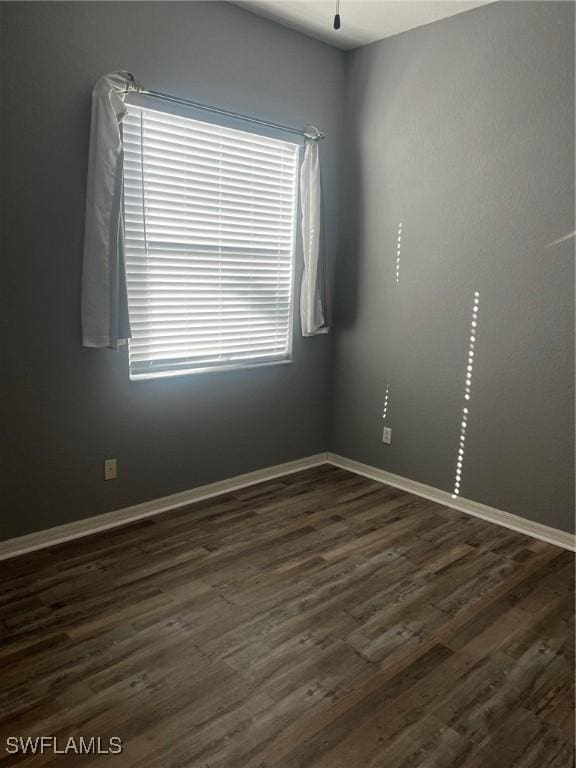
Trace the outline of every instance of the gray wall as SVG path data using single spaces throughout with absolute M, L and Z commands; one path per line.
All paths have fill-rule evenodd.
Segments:
M 553 243 L 574 231 L 574 4 L 565 2 L 495 3 L 354 51 L 348 56 L 347 105 L 348 177 L 345 239 L 337 276 L 338 329 L 334 358 L 332 451 L 448 491 L 452 489 L 463 399 L 472 292 L 480 291 L 480 311 L 461 495 L 558 528 L 572 529 L 574 512 L 574 239 Z M 391 447 L 381 444 L 381 413 L 386 385 L 390 387 L 388 423 L 394 431 Z M 395 282 L 396 238 L 399 221 L 403 226 L 399 285 Z
M 2 44 L 4 92 L 2 103 L 5 236 L 2 243 L 2 439 L 3 445 L 1 538 L 42 529 L 327 449 L 330 338 L 303 339 L 295 332 L 294 363 L 255 370 L 200 375 L 134 383 L 129 383 L 126 352 L 96 351 L 80 347 L 79 304 L 90 99 L 93 83 L 103 74 L 122 67 L 134 72 L 148 87 L 293 125 L 319 124 L 330 138 L 322 147 L 329 250 L 334 251 L 344 67 L 340 51 L 224 3 L 49 3 L 4 3 Z M 103 482 L 103 459 L 113 456 L 118 458 L 119 478 L 114 482 Z
M 481 291 L 480 317 L 462 495 L 567 530 L 573 520 L 574 240 L 551 244 L 574 230 L 574 80 L 573 4 L 567 3 L 497 3 L 378 43 L 347 55 L 232 6 L 219 3 L 49 3 L 2 3 L 2 213 L 5 220 L 2 241 L 2 501 L 0 539 L 63 523 L 327 449 L 444 489 L 452 489 L 463 392 L 472 292 Z M 305 340 L 295 333 L 295 362 L 290 366 L 129 383 L 126 354 L 80 347 L 79 302 L 90 91 L 99 75 L 117 68 L 131 69 L 150 87 L 293 124 L 318 123 L 330 137 L 322 146 L 329 254 L 339 250 L 336 335 Z M 344 240 L 336 242 L 341 142 L 345 126 Z M 386 385 L 390 387 L 389 425 L 394 429 L 392 447 L 381 444 L 381 412 Z M 104 457 L 119 459 L 119 480 L 102 481 Z M 399 285 L 394 280 L 398 221 L 404 222 Z M 346 124 L 342 126 L 345 62 L 348 66 Z

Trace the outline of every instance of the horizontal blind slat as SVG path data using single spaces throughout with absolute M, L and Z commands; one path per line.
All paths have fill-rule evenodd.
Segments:
M 166 142 L 153 135 L 147 135 L 146 140 L 146 160 L 165 163 L 167 168 L 174 167 L 185 169 L 197 166 L 211 168 L 215 160 L 219 162 L 219 167 L 225 167 L 228 171 L 232 171 L 270 178 L 275 178 L 283 173 L 290 174 L 294 160 L 284 155 L 280 155 L 272 157 L 258 157 L 251 153 L 248 157 L 241 157 L 222 146 L 218 152 L 206 151 L 199 147 L 191 147 L 185 144 L 177 145 L 173 142 Z M 139 136 L 133 138 L 124 136 L 124 148 L 132 162 L 136 163 L 140 161 L 141 155 L 139 148 Z
M 280 342 L 275 344 L 273 339 L 256 339 L 235 341 L 231 339 L 222 340 L 215 343 L 213 339 L 195 341 L 193 348 L 193 355 L 190 354 L 190 346 L 186 344 L 179 345 L 175 343 L 171 345 L 154 347 L 153 345 L 142 351 L 134 350 L 130 352 L 131 359 L 143 361 L 155 358 L 156 360 L 164 358 L 179 356 L 200 356 L 216 354 L 220 355 L 230 353 L 256 351 L 262 353 L 268 350 L 277 351 L 281 346 Z
M 293 147 L 291 143 L 214 124 L 182 117 L 149 109 L 130 106 L 124 122 L 128 128 L 140 129 L 140 115 L 145 112 L 147 126 L 158 131 L 164 131 L 171 136 L 179 135 L 188 140 L 193 137 L 195 141 L 202 141 L 208 144 L 218 144 L 222 142 L 237 146 L 239 150 L 244 149 L 267 151 L 274 154 L 280 151 L 287 151 Z
M 285 210 L 292 212 L 292 201 L 287 195 L 281 196 L 260 195 L 256 190 L 247 191 L 241 188 L 228 191 L 217 185 L 202 185 L 196 180 L 193 190 L 183 185 L 172 185 L 160 182 L 156 183 L 148 180 L 146 187 L 146 199 L 147 205 L 153 202 L 167 206 L 178 205 L 188 205 L 192 202 L 196 203 L 201 202 L 217 209 L 232 210 L 238 207 L 253 207 L 256 211 L 260 208 L 272 211 Z M 142 187 L 140 182 L 132 183 L 129 177 L 124 176 L 124 200 L 142 208 Z

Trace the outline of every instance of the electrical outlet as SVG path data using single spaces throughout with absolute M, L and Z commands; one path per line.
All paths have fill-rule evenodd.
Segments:
M 117 462 L 115 458 L 110 459 L 106 459 L 104 462 L 104 480 L 113 480 L 117 478 Z
M 384 427 L 383 430 L 382 439 L 383 443 L 390 445 L 391 444 L 392 436 L 392 429 L 389 427 Z

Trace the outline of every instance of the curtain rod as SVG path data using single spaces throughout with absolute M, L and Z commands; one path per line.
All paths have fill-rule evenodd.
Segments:
M 157 91 L 145 89 L 134 82 L 134 91 L 142 95 L 174 103 L 225 116 L 263 126 L 276 129 L 298 135 L 309 139 L 320 140 L 325 138 L 325 134 L 313 126 L 309 126 L 303 130 L 269 121 L 260 119 L 216 107 L 203 104 Z

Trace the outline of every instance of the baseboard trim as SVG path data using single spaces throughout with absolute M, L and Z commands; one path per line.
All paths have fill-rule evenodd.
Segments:
M 453 499 L 450 493 L 354 460 L 329 452 L 315 455 L 273 466 L 128 507 L 0 542 L 0 561 L 122 526 L 206 499 L 215 497 L 259 483 L 327 463 L 332 465 L 431 500 L 440 504 L 571 551 L 576 551 L 576 537 L 572 534 L 537 523 L 507 512 L 460 497 Z
M 287 475 L 326 463 L 326 454 L 323 453 L 265 468 L 185 491 L 70 523 L 58 526 L 0 542 L 0 561 L 122 526 L 203 500 L 247 487 L 258 483 Z
M 431 500 L 443 505 L 560 547 L 576 552 L 576 537 L 570 533 L 528 520 L 519 516 L 461 497 L 454 499 L 450 493 L 427 485 L 345 457 L 329 452 L 327 456 L 327 462 L 335 466 Z

